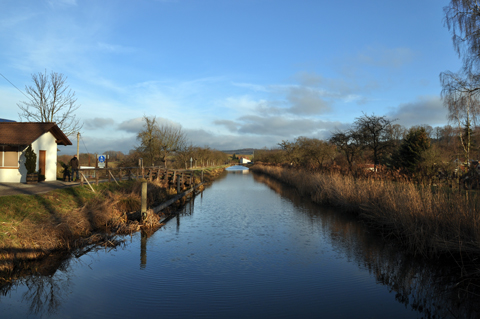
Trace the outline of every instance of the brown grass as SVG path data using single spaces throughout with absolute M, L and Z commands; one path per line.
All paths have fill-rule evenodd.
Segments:
M 20 260 L 36 259 L 53 251 L 76 249 L 97 242 L 101 242 L 105 236 L 97 236 L 101 234 L 128 234 L 138 230 L 142 227 L 154 227 L 161 218 L 149 210 L 146 220 L 142 223 L 137 220 L 128 219 L 126 214 L 140 210 L 140 199 L 141 181 L 127 183 L 122 183 L 122 187 L 98 189 L 95 195 L 88 190 L 79 187 L 68 190 L 59 190 L 40 195 L 31 196 L 23 195 L 12 198 L 1 197 L 3 206 L 0 211 L 0 218 L 9 222 L 2 222 L 0 226 L 1 235 L 0 246 L 0 271 L 11 268 L 14 263 Z M 148 183 L 148 193 L 147 204 L 151 206 L 164 201 L 169 197 L 164 187 L 155 183 Z M 16 212 L 22 212 L 22 216 Z
M 394 237 L 407 247 L 411 253 L 429 256 L 435 256 L 446 254 L 470 253 L 474 255 L 480 254 L 480 203 L 477 193 L 469 194 L 454 192 L 446 188 L 437 190 L 429 186 L 416 185 L 412 183 L 367 179 L 356 179 L 338 174 L 313 174 L 309 172 L 278 167 L 262 166 L 255 165 L 252 169 L 269 175 L 295 187 L 304 195 L 310 197 L 314 202 L 331 205 L 356 214 L 372 226 L 381 230 L 384 235 Z
M 141 230 L 152 230 L 162 226 L 159 222 L 162 217 L 148 210 L 145 220 L 140 221 L 141 191 L 141 181 L 122 182 L 119 187 L 114 183 L 103 183 L 94 187 L 97 193 L 92 193 L 88 187 L 76 187 L 56 190 L 45 194 L 37 195 L 0 196 L 0 270 L 1 278 L 7 278 L 14 268 L 23 267 L 26 261 L 32 261 L 50 254 L 55 251 L 63 251 L 82 250 L 92 245 L 101 245 L 112 246 L 115 242 L 115 234 L 129 234 Z M 147 207 L 154 207 L 176 195 L 177 191 L 175 187 L 169 187 L 163 182 L 147 182 Z M 225 168 L 205 170 L 204 178 L 206 182 L 211 183 Z M 195 175 L 195 183 L 200 183 L 200 177 Z

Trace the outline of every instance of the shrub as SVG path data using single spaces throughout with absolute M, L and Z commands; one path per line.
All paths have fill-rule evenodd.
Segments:
M 25 160 L 25 166 L 27 170 L 27 174 L 30 174 L 35 173 L 36 168 L 37 156 L 33 149 L 32 148 L 31 143 L 26 150 L 25 153 L 26 162 Z

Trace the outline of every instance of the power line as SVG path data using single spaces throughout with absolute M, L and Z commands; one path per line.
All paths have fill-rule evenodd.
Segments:
M 30 100 L 30 97 L 29 97 L 22 91 L 17 87 L 8 79 L 2 74 L 0 72 L 0 75 L 4 78 L 13 86 L 21 93 L 25 96 Z
M 83 138 L 81 134 L 80 137 L 83 143 L 86 150 L 87 150 L 87 154 L 89 154 L 89 152 L 86 146 Z

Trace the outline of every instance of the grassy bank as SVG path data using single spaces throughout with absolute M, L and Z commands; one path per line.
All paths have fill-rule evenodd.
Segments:
M 88 186 L 59 189 L 44 194 L 7 196 L 0 197 L 0 273 L 13 269 L 16 263 L 39 258 L 58 251 L 69 251 L 102 242 L 108 244 L 116 234 L 128 234 L 138 230 L 142 227 L 158 227 L 159 216 L 149 210 L 147 217 L 143 223 L 131 218 L 141 207 L 141 181 L 123 181 L 118 186 L 115 182 L 109 183 L 102 183 L 94 187 L 96 193 L 92 192 Z M 148 182 L 148 196 L 147 203 L 149 207 L 158 205 L 177 194 L 176 187 L 169 187 L 161 182 Z M 212 182 L 224 169 L 223 167 L 208 169 L 204 171 L 204 180 L 207 184 Z M 201 171 L 195 173 L 195 184 L 200 183 Z
M 355 180 L 350 177 L 337 174 L 313 174 L 309 172 L 277 167 L 255 165 L 252 170 L 264 173 L 295 187 L 300 191 L 302 195 L 310 197 L 314 202 L 331 205 L 356 214 L 373 227 L 381 231 L 384 235 L 393 237 L 398 240 L 412 253 L 431 257 L 447 254 L 451 256 L 467 255 L 473 258 L 480 256 L 480 199 L 477 193 L 463 194 L 446 189 L 435 190 L 430 187 L 416 185 L 409 183 L 400 183 L 362 179 Z

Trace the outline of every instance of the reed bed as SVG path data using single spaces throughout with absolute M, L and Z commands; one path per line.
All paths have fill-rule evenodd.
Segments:
M 381 231 L 384 235 L 396 238 L 412 253 L 431 257 L 446 254 L 452 255 L 465 254 L 472 256 L 480 256 L 480 203 L 477 193 L 457 193 L 447 188 L 435 189 L 430 186 L 421 185 L 405 182 L 396 182 L 385 180 L 359 179 L 334 173 L 329 174 L 321 173 L 313 173 L 306 171 L 280 167 L 256 165 L 251 170 L 263 173 L 297 188 L 302 195 L 310 197 L 313 202 L 331 205 L 356 214 L 370 225 Z

